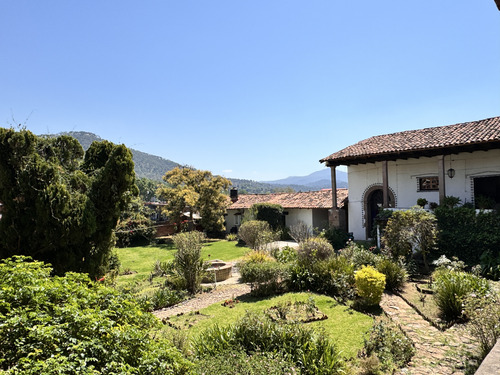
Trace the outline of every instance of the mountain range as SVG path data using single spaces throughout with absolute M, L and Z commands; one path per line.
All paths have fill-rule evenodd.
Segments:
M 294 176 L 282 179 L 271 181 L 257 181 L 241 179 L 230 179 L 234 187 L 237 187 L 241 193 L 254 194 L 270 193 L 294 190 L 295 191 L 311 191 L 331 188 L 330 175 L 330 168 L 325 168 L 319 171 L 314 172 L 306 176 Z M 176 167 L 182 166 L 179 163 L 140 151 L 130 148 L 132 153 L 137 177 L 143 177 L 158 181 L 162 181 L 162 176 L 168 171 Z M 68 135 L 76 138 L 86 151 L 93 141 L 103 141 L 103 139 L 94 133 L 79 131 L 72 131 L 60 133 L 62 135 Z M 347 176 L 346 172 L 336 170 L 338 188 L 347 187 Z

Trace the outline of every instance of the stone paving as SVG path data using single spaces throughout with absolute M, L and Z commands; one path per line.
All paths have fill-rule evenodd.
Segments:
M 443 332 L 437 329 L 424 319 L 400 297 L 396 295 L 384 294 L 381 305 L 386 314 L 405 331 L 409 338 L 414 342 L 416 353 L 408 367 L 400 370 L 397 374 L 414 375 L 464 375 L 471 357 L 479 355 L 478 347 L 467 333 L 463 325 L 458 324 Z

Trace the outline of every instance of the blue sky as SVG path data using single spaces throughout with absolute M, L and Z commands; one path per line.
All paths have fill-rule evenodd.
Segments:
M 89 131 L 117 143 L 228 177 L 267 180 L 307 174 L 323 168 L 318 160 L 362 139 L 379 134 L 477 120 L 500 115 L 500 14 L 493 0 L 348 1 L 344 0 L 162 1 L 72 1 L 0 0 L 0 126 L 7 127 L 21 123 L 36 134 L 70 131 Z

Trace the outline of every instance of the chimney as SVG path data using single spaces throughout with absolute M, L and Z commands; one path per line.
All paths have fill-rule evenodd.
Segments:
M 237 201 L 238 199 L 238 189 L 233 187 L 234 188 L 231 188 L 230 192 L 230 196 L 231 200 L 233 203 Z

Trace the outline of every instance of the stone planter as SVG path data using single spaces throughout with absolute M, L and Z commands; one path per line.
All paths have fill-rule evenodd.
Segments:
M 219 260 L 210 261 L 211 265 L 207 270 L 208 275 L 202 279 L 202 283 L 213 283 L 214 281 L 218 282 L 226 280 L 232 276 L 232 263 L 226 262 Z M 215 278 L 214 276 L 215 273 Z

